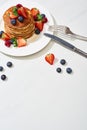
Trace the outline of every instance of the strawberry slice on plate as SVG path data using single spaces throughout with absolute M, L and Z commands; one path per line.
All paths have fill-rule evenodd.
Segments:
M 19 47 L 26 46 L 27 45 L 27 41 L 23 38 L 21 38 L 21 37 L 17 39 L 17 46 Z
M 41 32 L 43 29 L 43 27 L 44 25 L 42 21 L 36 21 L 35 23 L 35 27 L 39 29 Z
M 1 36 L 1 39 L 4 40 L 10 40 L 10 38 L 7 33 L 3 32 Z
M 50 53 L 46 55 L 45 58 L 46 62 L 47 62 L 51 65 L 53 65 L 55 57 L 53 53 Z

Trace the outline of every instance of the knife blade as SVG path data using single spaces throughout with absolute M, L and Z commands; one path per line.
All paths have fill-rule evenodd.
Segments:
M 86 58 L 87 58 L 87 53 L 81 50 L 70 43 L 54 35 L 48 33 L 44 33 L 44 35 L 52 39 L 61 45 L 73 51 L 74 52 L 75 52 Z

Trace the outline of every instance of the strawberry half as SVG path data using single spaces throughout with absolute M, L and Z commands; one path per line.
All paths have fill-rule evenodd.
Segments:
M 41 32 L 43 29 L 43 27 L 44 25 L 42 21 L 36 21 L 35 23 L 35 27 L 39 29 Z
M 15 15 L 11 12 L 9 12 L 9 17 L 13 19 L 15 19 L 19 16 L 17 15 Z
M 27 42 L 25 39 L 20 37 L 20 38 L 17 39 L 17 46 L 19 47 L 26 46 Z
M 3 32 L 1 38 L 3 40 L 10 40 L 10 38 L 7 33 Z
M 45 60 L 51 65 L 53 65 L 55 57 L 53 53 L 50 53 L 45 56 Z
M 33 17 L 38 15 L 39 13 L 40 15 L 40 11 L 36 8 L 32 8 L 31 11 L 31 13 Z
M 27 18 L 27 13 L 25 7 L 22 7 L 18 8 L 18 14 L 24 16 L 22 17 Z

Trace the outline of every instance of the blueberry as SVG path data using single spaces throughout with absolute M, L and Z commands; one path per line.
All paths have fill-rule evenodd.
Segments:
M 2 35 L 3 31 L 0 31 L 0 35 Z
M 66 62 L 66 60 L 65 59 L 61 59 L 60 62 L 63 66 Z
M 10 39 L 11 44 L 15 45 L 13 46 L 16 47 L 17 45 L 17 39 L 15 38 L 11 38 L 13 39 Z
M 6 79 L 6 75 L 2 74 L 4 75 L 1 75 L 1 79 L 4 80 Z
M 13 39 L 10 39 L 10 43 L 13 44 Z
M 24 21 L 24 17 L 22 16 L 18 16 L 18 20 L 19 22 L 23 22 Z
M 35 34 L 40 34 L 40 31 L 37 27 L 35 30 Z
M 11 23 L 12 25 L 16 25 L 16 19 L 11 19 Z
M 0 38 L 4 32 L 5 31 L 0 31 Z
M 45 14 L 41 14 L 42 18 L 45 18 L 46 17 Z
M 72 70 L 69 66 L 67 69 L 66 67 L 66 72 L 70 74 L 71 72 L 72 74 Z
M 12 62 L 8 61 L 10 62 L 7 62 L 7 66 L 10 67 L 12 67 Z
M 3 71 L 4 68 L 1 66 L 0 67 L 0 71 Z
M 60 67 L 59 67 L 55 70 L 59 73 L 62 71 Z

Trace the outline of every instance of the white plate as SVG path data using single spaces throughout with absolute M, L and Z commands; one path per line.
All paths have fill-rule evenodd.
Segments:
M 28 39 L 27 42 L 27 46 L 21 47 L 20 48 L 16 47 L 10 47 L 10 48 L 5 46 L 3 42 L 5 41 L 0 40 L 0 50 L 3 54 L 4 53 L 8 55 L 15 56 L 25 56 L 33 54 L 39 51 L 45 47 L 46 45 L 47 47 L 47 45 L 51 39 L 44 36 L 43 34 L 44 32 L 48 32 L 49 33 L 48 29 L 48 25 L 53 25 L 53 20 L 48 10 L 46 9 L 42 6 L 37 3 L 27 2 L 22 2 L 24 1 L 20 2 L 21 5 L 22 3 L 22 5 L 27 7 L 31 9 L 33 7 L 35 7 L 39 9 L 41 13 L 44 13 L 48 19 L 48 23 L 47 24 L 46 23 L 42 32 L 38 37 L 35 35 Z M 12 3 L 14 2 L 10 3 L 7 3 L 6 6 L 2 7 L 3 8 L 2 12 L 4 13 L 5 10 L 14 5 L 19 4 L 16 2 Z M 0 30 L 3 30 L 3 22 L 2 18 L 3 14 L 2 15 L 0 18 Z

